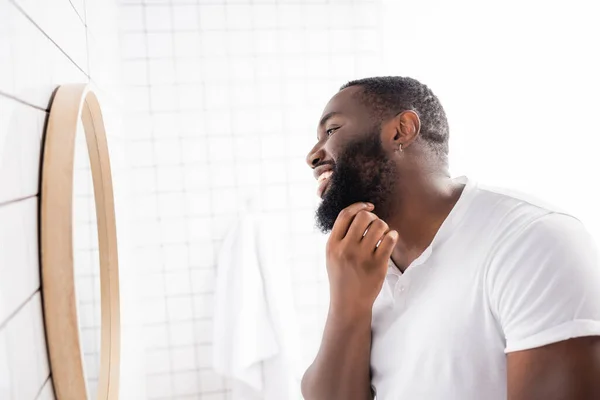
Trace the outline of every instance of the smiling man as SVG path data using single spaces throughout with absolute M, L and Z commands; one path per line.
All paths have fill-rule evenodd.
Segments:
M 323 232 L 330 232 L 326 253 L 330 290 L 330 306 L 320 350 L 303 378 L 302 390 L 306 400 L 380 400 L 600 400 L 600 271 L 594 242 L 577 219 L 534 199 L 486 187 L 466 178 L 451 179 L 448 170 L 448 125 L 443 107 L 429 88 L 413 79 L 401 77 L 379 77 L 349 82 L 327 103 L 318 127 L 318 142 L 306 159 L 315 172 L 322 201 L 317 211 L 317 223 Z

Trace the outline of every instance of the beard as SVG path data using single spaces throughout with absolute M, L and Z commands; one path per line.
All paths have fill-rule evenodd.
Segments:
M 367 135 L 365 140 L 351 143 L 339 157 L 333 168 L 333 172 L 328 187 L 316 212 L 316 227 L 325 234 L 331 231 L 339 213 L 345 208 L 356 202 L 369 202 L 375 205 L 375 209 L 378 217 L 384 220 L 388 217 L 395 187 L 399 179 L 394 161 L 388 157 L 383 148 L 380 135 L 380 129 L 375 129 Z

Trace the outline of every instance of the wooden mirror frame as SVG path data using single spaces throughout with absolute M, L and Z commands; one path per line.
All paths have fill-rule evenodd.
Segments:
M 56 91 L 52 103 L 45 136 L 40 199 L 40 233 L 42 290 L 45 324 L 52 378 L 57 400 L 77 400 L 88 399 L 86 380 L 80 334 L 73 256 L 73 190 L 75 143 L 79 119 L 83 123 L 90 162 L 96 208 L 100 265 L 101 342 L 97 400 L 114 400 L 118 399 L 120 364 L 120 316 L 119 283 L 116 226 L 111 171 L 104 123 L 98 99 L 86 84 L 70 84 L 61 86 Z

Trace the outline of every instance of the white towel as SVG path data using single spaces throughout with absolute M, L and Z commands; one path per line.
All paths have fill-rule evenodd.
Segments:
M 284 242 L 273 221 L 259 215 L 248 213 L 227 236 L 220 252 L 218 264 L 215 306 L 213 366 L 216 372 L 231 379 L 233 400 L 293 400 L 301 398 L 299 389 L 301 376 L 296 352 L 299 346 L 297 324 L 293 302 L 289 267 L 286 263 Z

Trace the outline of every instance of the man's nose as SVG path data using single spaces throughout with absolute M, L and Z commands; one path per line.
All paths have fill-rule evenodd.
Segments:
M 325 157 L 325 156 L 322 144 L 317 144 L 309 153 L 306 159 L 306 161 L 309 166 L 309 167 L 313 168 L 319 164 Z

